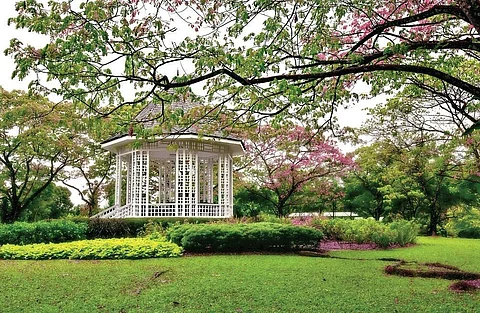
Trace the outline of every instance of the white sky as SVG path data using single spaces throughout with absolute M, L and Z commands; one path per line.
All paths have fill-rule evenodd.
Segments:
M 1 27 L 0 36 L 0 62 L 1 66 L 0 77 L 0 84 L 3 88 L 7 90 L 18 89 L 25 89 L 27 84 L 23 84 L 25 87 L 20 86 L 21 84 L 10 79 L 11 73 L 14 69 L 13 62 L 12 58 L 5 56 L 3 51 L 9 46 L 9 41 L 12 36 L 16 35 L 15 27 L 7 26 L 9 16 L 13 16 L 15 0 L 4 0 L 0 14 Z

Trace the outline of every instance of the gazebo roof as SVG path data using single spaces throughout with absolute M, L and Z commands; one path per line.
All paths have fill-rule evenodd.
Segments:
M 167 142 L 174 142 L 178 140 L 184 140 L 209 141 L 230 146 L 233 155 L 239 155 L 244 154 L 245 149 L 243 143 L 240 139 L 229 136 L 224 136 L 218 131 L 212 134 L 199 134 L 195 125 L 190 125 L 187 127 L 174 127 L 169 131 L 153 138 L 149 138 L 149 140 L 155 140 Z M 162 114 L 163 108 L 162 106 L 151 103 L 143 108 L 134 118 L 135 121 L 142 124 L 146 128 L 152 128 L 160 124 L 155 118 Z M 136 134 L 130 133 L 131 134 L 125 133 L 121 134 L 117 134 L 101 142 L 102 148 L 114 152 L 121 146 L 132 143 L 137 140 Z M 175 102 L 171 104 L 171 108 L 188 110 L 200 104 L 187 101 L 189 102 Z

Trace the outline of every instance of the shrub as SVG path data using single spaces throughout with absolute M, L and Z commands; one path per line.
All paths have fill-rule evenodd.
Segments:
M 131 237 L 135 237 L 137 233 L 137 228 L 135 224 L 129 223 L 124 219 L 106 219 L 94 218 L 89 220 L 88 224 L 87 237 L 88 239 L 107 238 L 116 238 Z
M 177 225 L 167 230 L 167 238 L 183 247 L 186 251 L 197 252 L 232 252 L 255 251 L 273 251 L 278 250 L 285 251 L 303 248 L 308 248 L 315 247 L 323 236 L 321 232 L 315 229 L 308 227 L 298 227 L 290 225 L 261 222 L 263 223 L 243 224 L 201 224 Z
M 139 237 L 145 237 L 151 239 L 157 239 L 164 238 L 166 234 L 165 230 L 160 223 L 150 220 L 144 225 L 142 229 L 138 234 Z
M 387 248 L 393 245 L 395 241 L 396 234 L 393 230 L 386 228 L 382 229 L 382 230 L 372 234 L 372 242 L 374 242 L 378 247 L 383 248 Z
M 78 240 L 86 238 L 87 224 L 83 223 L 75 223 L 71 221 L 63 220 L 53 220 L 51 221 L 42 221 L 33 223 L 19 222 L 11 224 L 0 224 L 0 245 L 9 244 L 14 244 L 23 245 L 35 243 L 55 243 Z
M 382 231 L 385 226 L 380 223 L 370 219 L 349 220 L 345 219 L 322 219 L 316 218 L 312 220 L 312 226 L 321 230 L 325 234 L 325 238 L 331 240 L 354 242 L 359 244 L 373 241 L 374 234 Z
M 463 238 L 473 238 L 480 239 L 480 209 L 473 208 L 468 210 L 459 210 L 461 211 L 456 213 L 459 214 L 459 217 L 450 219 L 446 226 L 447 233 L 448 235 L 457 236 Z
M 392 222 L 389 226 L 390 230 L 392 230 L 394 234 L 394 243 L 403 246 L 411 243 L 415 243 L 418 234 L 420 230 L 420 226 L 413 221 L 399 220 Z
M 66 243 L 48 244 L 35 244 L 22 246 L 14 245 L 5 245 L 0 248 L 0 259 L 14 259 L 33 260 L 56 259 L 134 259 L 145 258 L 168 257 L 175 257 L 181 255 L 182 249 L 175 244 L 164 240 L 154 240 L 143 238 L 125 238 L 121 239 L 107 239 L 85 240 Z

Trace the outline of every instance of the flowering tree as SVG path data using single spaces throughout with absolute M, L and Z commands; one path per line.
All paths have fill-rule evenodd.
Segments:
M 330 121 L 335 108 L 361 96 L 353 86 L 361 80 L 370 86 L 369 95 L 396 92 L 413 84 L 417 93 L 429 92 L 446 99 L 451 94 L 463 93 L 472 98 L 464 106 L 452 105 L 453 114 L 468 118 L 467 132 L 479 127 L 478 116 L 472 116 L 470 108 L 479 107 L 480 89 L 478 85 L 479 59 L 480 3 L 476 0 L 346 0 L 302 1 L 294 0 L 230 1 L 142 0 L 50 1 L 45 6 L 43 1 L 29 0 L 16 3 L 17 16 L 8 21 L 16 26 L 48 36 L 48 43 L 38 46 L 13 39 L 6 53 L 13 56 L 17 65 L 13 74 L 22 80 L 32 73 L 37 74 L 31 87 L 46 93 L 55 93 L 85 105 L 99 114 L 108 114 L 120 106 L 138 103 L 159 102 L 174 94 L 184 94 L 187 87 L 200 83 L 204 85 L 206 99 L 223 110 L 232 110 L 238 114 L 255 114 L 255 118 L 277 116 L 279 121 L 286 117 L 303 118 L 305 124 L 325 118 Z M 133 86 L 138 93 L 130 92 Z M 58 84 L 49 85 L 52 80 Z
M 260 185 L 273 191 L 273 197 L 268 197 L 268 201 L 272 203 L 278 216 L 284 216 L 293 211 L 297 207 L 301 208 L 311 201 L 310 196 L 302 201 L 304 188 L 308 186 L 310 193 L 317 197 L 331 193 L 333 183 L 345 174 L 345 172 L 355 166 L 352 159 L 342 154 L 340 150 L 330 142 L 319 135 L 299 126 L 294 126 L 288 129 L 282 128 L 278 129 L 268 126 L 261 126 L 253 134 L 249 134 L 246 146 L 247 153 L 246 160 L 247 164 L 244 175 L 246 180 L 250 180 L 256 185 Z M 266 196 L 263 192 L 260 196 Z

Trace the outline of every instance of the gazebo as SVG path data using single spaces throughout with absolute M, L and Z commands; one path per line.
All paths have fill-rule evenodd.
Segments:
M 115 205 L 93 216 L 103 218 L 148 217 L 206 217 L 227 218 L 233 216 L 232 156 L 244 154 L 244 149 L 242 141 L 234 138 L 212 135 L 200 135 L 191 127 L 181 132 L 177 131 L 152 138 L 138 138 L 133 133 L 117 135 L 102 142 L 100 146 L 116 155 Z M 151 117 L 157 115 L 162 108 L 154 104 L 149 104 L 134 118 L 138 122 L 143 123 L 143 127 L 154 127 L 157 123 Z M 172 109 L 179 108 L 188 109 L 192 103 L 172 103 Z

